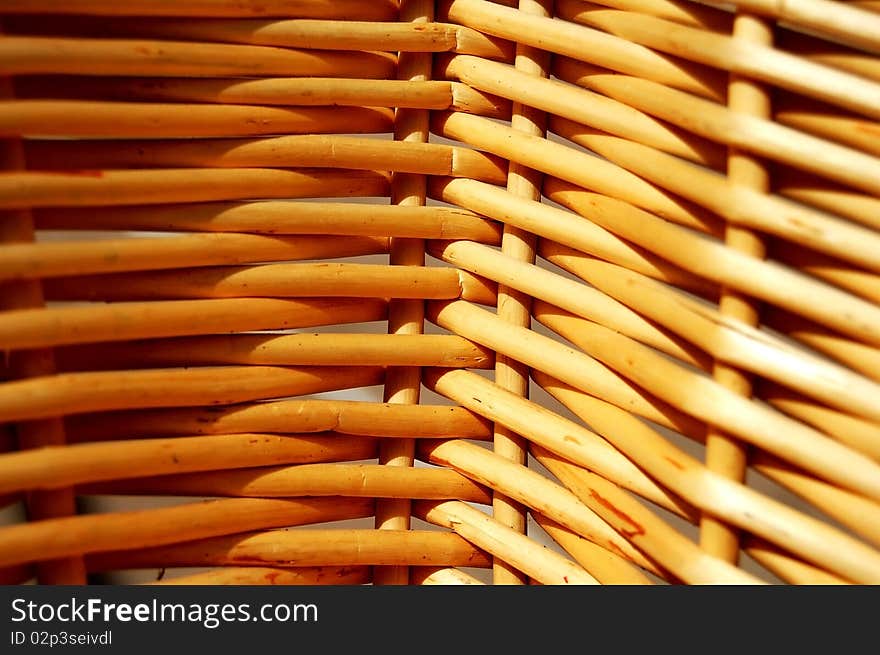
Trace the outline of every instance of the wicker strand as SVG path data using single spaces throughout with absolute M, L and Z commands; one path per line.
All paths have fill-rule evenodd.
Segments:
M 9 0 L 2 2 L 0 142 L 0 378 L 0 581 L 251 585 L 354 584 L 880 584 L 880 3 L 876 0 L 443 0 Z M 399 639 L 392 621 L 380 639 Z
M 386 374 L 384 400 L 391 403 L 416 404 L 420 399 L 421 369 L 416 367 L 394 367 Z M 388 332 L 396 334 L 419 334 L 423 332 L 424 320 L 424 303 L 417 300 L 407 301 L 399 300 L 389 304 Z M 394 139 L 407 142 L 424 143 L 428 141 L 429 111 L 400 108 L 395 115 Z M 391 199 L 392 204 L 407 206 L 421 206 L 426 204 L 426 176 L 399 173 L 392 178 Z M 378 503 L 376 510 L 375 526 L 379 529 L 410 529 L 411 502 L 400 499 Z M 425 265 L 424 240 L 399 238 L 392 241 L 389 262 L 393 265 L 421 267 Z M 397 73 L 398 79 L 421 81 L 430 79 L 432 74 L 432 57 L 430 53 L 401 53 Z M 400 440 L 380 446 L 379 463 L 392 466 L 413 466 L 416 444 L 411 440 Z M 402 0 L 399 21 L 420 24 L 431 23 L 434 18 L 434 2 L 426 0 Z M 374 573 L 374 584 L 407 584 L 409 580 L 409 569 L 401 567 L 387 569 L 377 569 Z
M 36 521 L 75 514 L 77 510 L 73 491 L 70 487 L 32 493 L 25 500 L 29 520 Z M 50 375 L 56 370 L 52 349 L 42 348 L 11 354 L 7 353 L 2 378 L 25 379 Z M 44 446 L 63 445 L 66 440 L 64 425 L 58 417 L 46 417 L 41 420 L 18 423 L 15 427 L 18 448 L 22 450 L 36 449 Z M 47 584 L 83 584 L 87 581 L 83 559 L 75 557 L 41 558 L 36 567 L 37 581 Z M 38 279 L 14 285 L 5 285 L 0 296 L 0 306 L 3 310 L 40 311 L 45 302 L 42 285 Z M 34 241 L 33 219 L 29 210 L 0 211 L 0 243 Z M 25 168 L 24 155 L 20 140 L 1 140 L 0 145 L 0 167 L 14 169 Z M 9 78 L 0 77 L 0 99 L 12 96 Z
M 711 427 L 707 433 L 705 459 L 708 469 L 735 481 L 744 482 L 747 470 L 747 447 Z M 736 564 L 739 556 L 739 536 L 734 528 L 704 512 L 700 525 L 700 545 L 708 552 Z M 770 112 L 770 100 L 766 89 L 747 78 L 732 74 L 728 94 L 729 109 L 765 118 Z M 728 160 L 728 178 L 732 184 L 740 184 L 764 193 L 769 189 L 769 179 L 766 169 L 761 162 L 731 148 Z M 759 306 L 747 297 L 724 289 L 719 302 L 719 309 L 721 313 L 753 326 L 759 323 Z M 748 14 L 737 14 L 733 26 L 733 38 L 746 42 L 772 46 L 772 29 L 764 22 Z M 721 384 L 746 397 L 751 396 L 752 386 L 750 378 L 738 369 L 716 360 L 712 375 Z M 725 242 L 728 246 L 760 258 L 765 255 L 766 249 L 760 237 L 752 232 L 728 225 Z
M 530 297 L 509 285 L 499 284 L 497 310 L 501 318 L 515 325 L 530 326 Z M 536 236 L 506 223 L 503 231 L 501 252 L 516 260 L 530 263 L 535 261 Z M 507 189 L 512 194 L 539 201 L 541 196 L 541 174 L 511 161 L 508 172 Z M 528 396 L 528 370 L 515 361 L 500 355 L 495 364 L 495 382 L 501 387 L 523 396 Z M 527 518 L 525 510 L 514 500 L 496 491 L 493 495 L 493 519 L 521 533 L 527 532 Z M 547 77 L 550 58 L 542 51 L 517 43 L 515 69 L 531 79 Z M 527 464 L 527 449 L 524 440 L 497 423 L 493 438 L 494 453 L 520 464 Z M 545 116 L 541 111 L 523 103 L 514 103 L 511 119 L 511 128 L 542 137 L 545 132 Z M 493 567 L 493 583 L 498 584 L 526 584 L 527 578 L 496 556 Z M 544 16 L 553 15 L 553 0 L 520 0 L 518 6 L 520 12 Z
M 387 20 L 396 16 L 396 3 L 392 0 L 304 0 L 200 0 L 190 3 L 181 3 L 177 0 L 130 0 L 122 4 L 111 0 L 11 0 L 2 4 L 2 13 L 75 14 L 131 16 L 193 16 L 216 17 L 277 16 L 292 18 L 361 20 Z

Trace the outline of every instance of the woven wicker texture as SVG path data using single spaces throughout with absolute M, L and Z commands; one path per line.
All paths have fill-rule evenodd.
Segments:
M 0 390 L 0 583 L 147 582 L 215 584 L 621 584 L 880 583 L 880 1 L 553 0 L 3 0 L 0 5 L 0 347 L 4 352 Z

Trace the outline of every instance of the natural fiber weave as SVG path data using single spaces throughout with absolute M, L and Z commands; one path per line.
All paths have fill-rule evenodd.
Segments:
M 162 582 L 204 584 L 439 584 L 880 583 L 880 1 L 555 0 L 343 0 L 4 0 L 0 5 L 0 345 L 5 353 L 0 391 L 0 583 Z

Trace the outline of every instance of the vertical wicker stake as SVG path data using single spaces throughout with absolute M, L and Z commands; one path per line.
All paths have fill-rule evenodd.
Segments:
M 709 430 L 706 445 L 706 463 L 710 469 L 737 481 L 744 481 L 748 465 L 746 445 L 714 429 Z M 729 86 L 728 104 L 731 110 L 763 118 L 770 118 L 770 95 L 767 89 L 749 79 L 731 74 Z M 700 544 L 707 552 L 734 564 L 739 561 L 739 535 L 734 527 L 705 514 L 701 520 Z M 728 158 L 728 178 L 730 183 L 749 187 L 762 192 L 769 191 L 769 177 L 766 167 L 755 158 L 731 147 Z M 720 311 L 755 327 L 759 321 L 759 303 L 755 300 L 729 289 L 723 289 L 720 299 Z M 738 14 L 734 20 L 733 31 L 734 38 L 765 45 L 772 45 L 773 35 L 771 25 L 762 19 L 746 14 Z M 748 229 L 727 225 L 725 237 L 727 246 L 759 258 L 765 257 L 766 248 L 760 236 Z M 713 371 L 715 379 L 728 388 L 744 396 L 750 396 L 752 392 L 751 380 L 747 375 L 735 368 L 716 360 Z
M 67 489 L 31 491 L 26 500 L 28 519 L 32 521 L 76 514 L 75 497 L 72 488 Z M 49 375 L 56 371 L 52 349 L 17 350 L 8 356 L 3 377 L 11 379 Z M 44 420 L 21 422 L 16 427 L 19 449 L 23 450 L 47 446 L 62 445 L 66 442 L 63 421 L 59 417 Z M 37 566 L 37 579 L 42 584 L 86 584 L 85 566 L 81 556 L 40 562 Z M 44 301 L 41 282 L 37 280 L 7 282 L 0 289 L 0 311 L 44 306 Z M 30 210 L 7 210 L 0 213 L 0 243 L 34 241 L 34 226 Z M 11 139 L 0 142 L 0 170 L 14 170 L 24 168 L 24 158 L 20 141 Z M 0 99 L 13 96 L 9 78 L 0 78 Z
M 531 297 L 505 285 L 499 285 L 497 311 L 500 318 L 515 325 L 529 327 L 531 323 Z M 496 360 L 495 380 L 498 385 L 521 396 L 528 397 L 529 376 L 528 367 L 499 353 Z M 532 200 L 540 200 L 542 173 L 510 161 L 507 188 L 513 194 Z M 505 224 L 502 241 L 502 252 L 512 258 L 530 263 L 535 262 L 536 238 L 534 234 Z M 526 513 L 520 504 L 496 491 L 493 495 L 493 515 L 496 520 L 522 533 L 526 532 Z M 494 449 L 497 454 L 522 464 L 527 462 L 527 450 L 523 439 L 496 422 L 494 429 Z M 511 127 L 532 135 L 545 136 L 546 113 L 520 103 L 514 103 L 511 119 Z M 549 53 L 518 43 L 516 49 L 516 68 L 531 75 L 546 77 L 549 65 Z M 527 584 L 526 576 L 496 557 L 493 562 L 493 580 L 495 584 Z M 519 0 L 518 10 L 530 14 L 548 16 L 552 14 L 553 0 Z
M 388 403 L 415 404 L 419 402 L 421 370 L 416 367 L 394 368 L 387 369 L 384 398 Z M 388 332 L 396 334 L 419 334 L 423 332 L 424 302 L 420 300 L 393 300 L 389 305 Z M 429 110 L 398 108 L 395 117 L 394 139 L 404 141 L 427 142 L 429 131 Z M 426 177 L 422 175 L 398 173 L 393 176 L 391 203 L 399 205 L 411 206 L 426 205 Z M 375 525 L 379 529 L 410 529 L 411 501 L 404 499 L 377 500 Z M 390 260 L 391 265 L 423 266 L 425 257 L 424 241 L 420 239 L 394 238 L 391 245 Z M 398 65 L 398 78 L 404 80 L 425 81 L 431 78 L 432 53 L 400 53 Z M 415 443 L 412 439 L 392 439 L 383 441 L 380 448 L 379 463 L 394 466 L 413 466 Z M 399 21 L 410 22 L 433 22 L 434 0 L 402 0 Z M 374 584 L 409 584 L 409 567 L 377 567 L 374 573 Z

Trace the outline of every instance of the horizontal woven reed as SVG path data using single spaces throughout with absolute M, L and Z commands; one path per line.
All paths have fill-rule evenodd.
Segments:
M 0 5 L 0 434 L 0 579 L 2 583 L 339 584 L 880 584 L 880 1 L 600 0 L 5 0 Z

